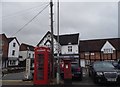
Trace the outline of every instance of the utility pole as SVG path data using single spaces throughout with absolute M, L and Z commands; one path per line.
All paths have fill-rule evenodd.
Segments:
M 60 52 L 59 43 L 59 0 L 57 2 L 57 40 L 58 44 L 56 45 L 58 45 L 57 48 L 58 46 L 57 50 L 58 48 L 57 53 L 57 84 L 61 83 L 60 82 L 60 63 L 59 50 Z
M 54 79 L 54 47 L 53 34 L 53 4 L 52 0 L 50 0 L 50 10 L 51 22 L 51 46 L 52 58 L 51 63 L 52 61 L 52 76 Z

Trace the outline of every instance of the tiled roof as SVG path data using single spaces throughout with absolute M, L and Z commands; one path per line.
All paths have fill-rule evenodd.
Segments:
M 79 33 L 75 33 L 77 34 L 70 34 L 60 35 L 59 38 L 59 43 L 62 45 L 66 45 L 70 44 L 75 45 L 73 44 L 78 44 L 79 38 Z M 55 37 L 56 41 L 57 39 L 57 34 Z
M 35 46 L 34 48 L 34 46 L 23 43 L 22 43 L 20 47 L 20 51 L 24 51 L 29 50 L 30 51 L 34 51 Z
M 8 42 L 9 44 L 12 40 L 16 39 L 17 42 L 20 46 L 20 44 L 16 37 L 12 37 L 8 38 Z
M 103 46 L 106 42 L 107 40 L 116 50 L 120 50 L 120 38 L 112 38 L 108 39 L 104 39 L 90 40 L 81 40 L 79 44 L 80 44 L 80 49 L 79 47 L 80 51 L 88 52 L 93 51 L 101 51 L 101 50 Z
M 0 34 L 0 39 L 5 38 L 7 39 L 6 35 L 3 33 L 4 34 Z
M 75 33 L 77 34 L 71 34 L 59 35 L 59 41 L 60 45 L 67 45 L 71 43 L 72 45 L 77 44 L 78 44 L 79 38 L 79 33 Z M 52 34 L 51 33 L 49 30 L 38 44 L 37 46 L 41 43 L 48 34 Z M 57 40 L 57 35 L 53 35 L 56 40 Z
M 12 38 L 8 38 L 8 42 L 10 43 L 14 38 L 15 40 L 15 37 L 10 37 Z

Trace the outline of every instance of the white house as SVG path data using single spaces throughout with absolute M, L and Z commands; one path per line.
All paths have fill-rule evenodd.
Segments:
M 8 38 L 9 45 L 8 50 L 8 66 L 17 66 L 19 62 L 18 60 L 19 56 L 19 49 L 20 45 L 16 37 L 10 37 L 12 38 Z
M 24 65 L 25 63 L 27 58 L 30 58 L 32 63 L 32 67 L 33 66 L 34 56 L 34 46 L 22 43 L 20 46 L 20 50 L 19 55 L 20 59 L 19 57 L 20 65 L 26 66 Z
M 59 35 L 59 44 L 57 40 L 57 35 L 52 35 L 54 36 L 53 41 L 54 39 L 54 56 L 55 54 L 56 56 L 58 49 L 60 53 L 60 57 L 63 58 L 79 59 L 79 33 L 75 33 L 77 34 L 71 34 Z M 38 44 L 37 46 L 46 46 L 51 47 L 51 32 L 48 31 L 42 39 Z M 59 45 L 59 50 L 58 48 Z

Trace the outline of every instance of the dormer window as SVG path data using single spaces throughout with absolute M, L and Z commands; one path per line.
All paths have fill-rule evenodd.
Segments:
M 72 52 L 72 46 L 68 46 L 68 52 Z
M 16 45 L 16 43 L 13 43 L 13 47 L 17 46 Z

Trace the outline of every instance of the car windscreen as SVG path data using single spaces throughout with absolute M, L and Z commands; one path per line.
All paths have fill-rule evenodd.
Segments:
M 114 67 L 111 63 L 107 62 L 98 62 L 94 63 L 94 66 L 92 67 L 97 68 L 114 68 Z

